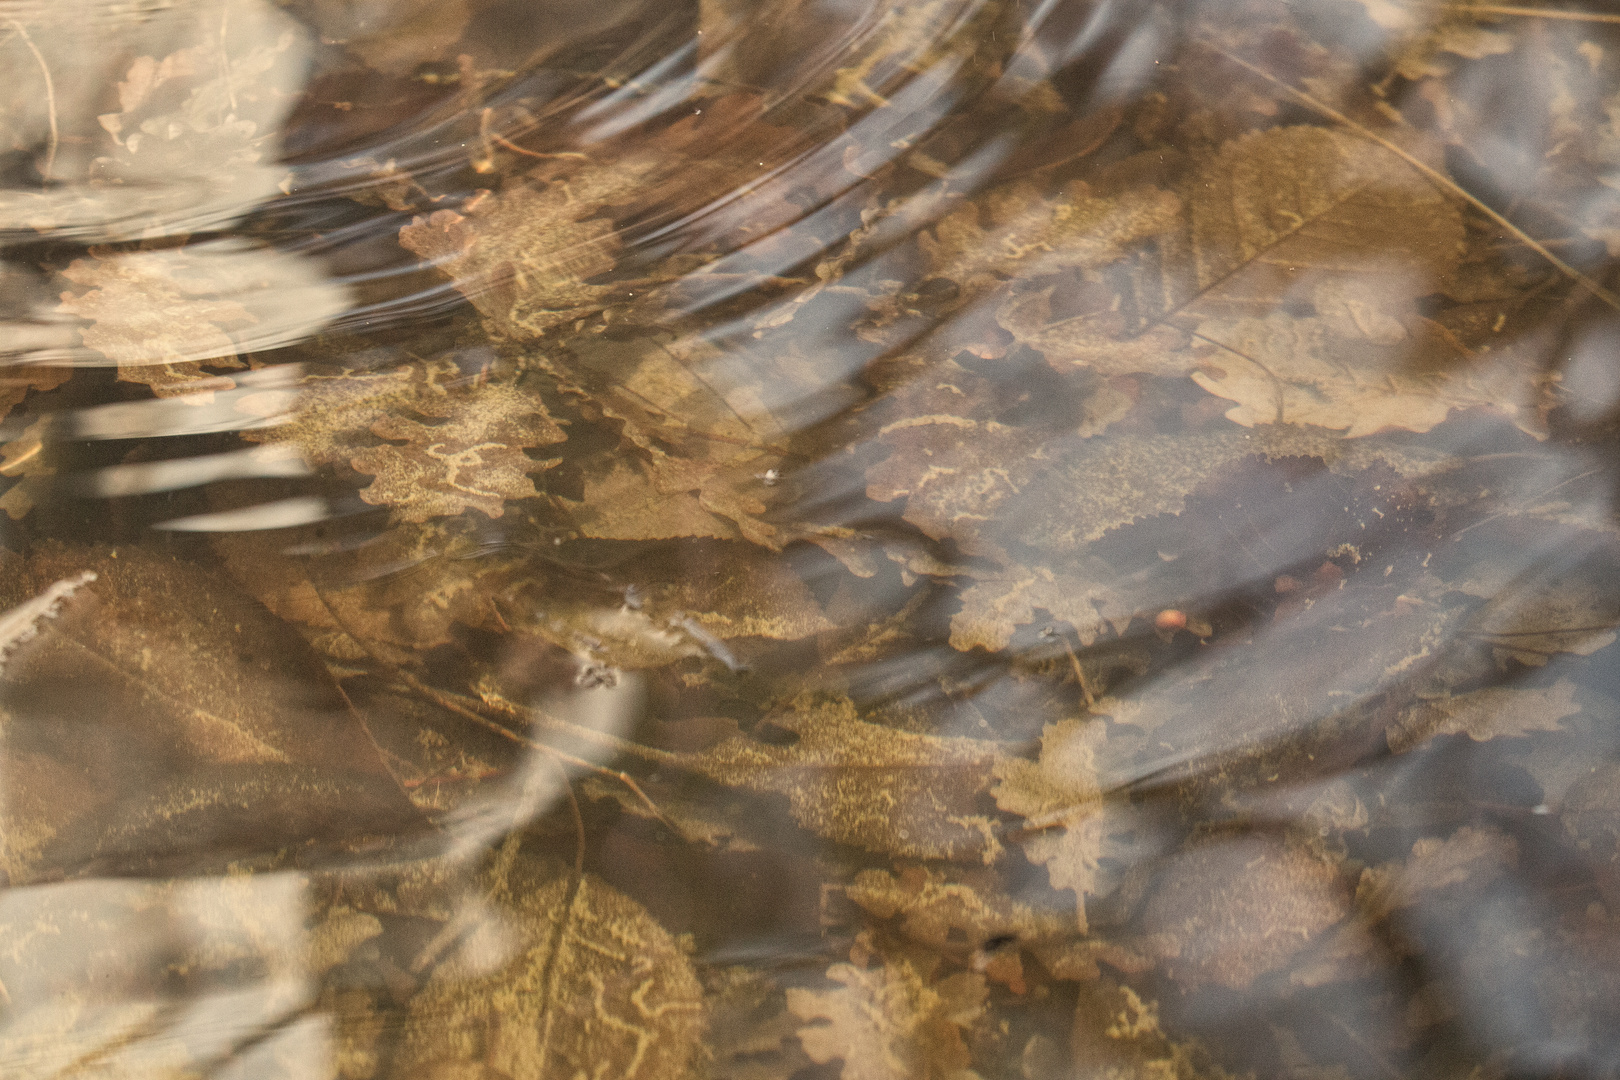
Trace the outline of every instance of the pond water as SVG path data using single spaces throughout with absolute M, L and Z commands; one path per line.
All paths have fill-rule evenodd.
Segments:
M 1389 0 L 677 0 L 73 0 L 0 4 L 0 1074 L 9 1078 L 947 1080 L 1600 1077 L 1620 1073 L 1620 538 L 1612 498 L 1620 471 L 1620 17 L 1597 10 Z

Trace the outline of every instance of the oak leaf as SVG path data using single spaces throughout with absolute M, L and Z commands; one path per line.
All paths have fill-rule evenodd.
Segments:
M 1106 1076 L 1120 1080 L 1198 1080 L 1201 1076 L 1216 1080 L 1227 1080 L 1231 1075 L 1212 1062 L 1207 1051 L 1194 1041 L 1173 1039 L 1163 1029 L 1157 1002 L 1142 997 L 1130 987 L 1104 980 L 1081 986 L 1073 1021 L 1071 1058 L 1048 1075 Z M 1026 1061 L 1038 1056 L 1026 1051 Z
M 29 365 L 7 366 L 0 375 L 0 419 L 2 419 L 24 400 L 29 390 L 48 391 L 59 387 L 72 376 L 72 368 Z
M 809 1024 L 797 1032 L 807 1054 L 819 1065 L 842 1059 L 841 1080 L 977 1080 L 970 1068 L 971 1054 L 961 1035 L 962 1029 L 975 1023 L 985 1012 L 987 992 L 983 975 L 966 971 L 932 983 L 907 958 L 894 958 L 868 970 L 844 962 L 828 968 L 827 977 L 840 986 L 822 992 L 794 986 L 787 991 L 788 1010 Z
M 66 281 L 88 289 L 80 295 L 63 292 L 57 311 L 91 321 L 81 332 L 84 346 L 116 364 L 119 380 L 147 384 L 159 396 L 203 395 L 237 386 L 232 378 L 207 369 L 240 369 L 247 366 L 240 356 L 281 347 L 307 336 L 343 310 L 347 300 L 343 288 L 323 278 L 313 263 L 269 249 L 257 249 L 239 242 L 214 241 L 173 249 L 120 252 L 92 248 L 91 257 L 74 260 L 61 274 Z
M 1399 754 L 1430 739 L 1449 734 L 1466 734 L 1474 741 L 1525 736 L 1538 731 L 1558 731 L 1563 720 L 1581 711 L 1581 706 L 1575 699 L 1575 686 L 1565 678 L 1549 687 L 1533 689 L 1503 687 L 1426 700 L 1407 709 L 1385 733 L 1391 750 Z
M 1518 846 L 1514 839 L 1493 828 L 1477 828 L 1465 826 L 1446 839 L 1424 838 L 1414 843 L 1408 859 L 1362 870 L 1356 889 L 1356 903 L 1366 918 L 1375 921 L 1385 918 L 1396 911 L 1418 904 L 1428 897 L 1466 882 L 1473 888 L 1478 888 L 1517 864 Z
M 1102 892 L 1100 862 L 1105 853 L 1109 820 L 1097 774 L 1096 751 L 1106 736 L 1104 724 L 1096 720 L 1073 719 L 1045 725 L 1041 739 L 1041 751 L 1037 761 L 1011 757 L 996 764 L 996 783 L 992 792 L 1000 809 L 1023 816 L 1029 837 L 1022 842 L 1029 861 L 1046 866 L 1053 889 L 1070 889 L 1075 893 L 1077 929 L 1083 934 L 1088 928 L 1084 897 Z
M 1097 196 L 1083 181 L 1072 182 L 1061 195 L 1047 199 L 1036 185 L 1021 181 L 987 194 L 983 208 L 970 202 L 943 218 L 932 233 L 918 236 L 918 244 L 929 263 L 930 276 L 955 282 L 966 295 L 980 294 L 1009 277 L 1029 278 L 1060 271 L 1100 267 L 1123 258 L 1133 247 L 1178 227 L 1183 202 L 1173 194 L 1155 189 L 1133 189 L 1113 198 Z
M 558 443 L 567 438 L 538 395 L 509 382 L 478 379 L 464 375 L 452 361 L 415 365 L 380 374 L 307 375 L 300 385 L 300 394 L 291 422 L 248 432 L 249 439 L 261 442 L 291 441 L 312 465 L 345 461 L 375 480 L 359 493 L 367 503 L 392 507 L 401 521 L 419 522 L 476 508 L 491 518 L 503 516 L 506 500 L 537 497 L 530 474 L 558 463 L 531 458 L 524 450 Z
M 0 497 L 0 507 L 12 520 L 21 519 L 33 508 L 45 482 L 57 472 L 47 440 L 50 426 L 49 418 L 43 417 L 26 429 L 16 438 L 0 446 L 0 476 L 17 479 Z

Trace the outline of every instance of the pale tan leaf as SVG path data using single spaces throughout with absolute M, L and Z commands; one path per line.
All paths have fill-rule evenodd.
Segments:
M 1567 679 L 1561 679 L 1552 686 L 1538 689 L 1492 688 L 1459 695 L 1423 701 L 1407 709 L 1385 733 L 1391 751 L 1401 753 L 1441 735 L 1466 734 L 1474 741 L 1527 736 L 1533 732 L 1561 730 L 1561 721 L 1581 711 L 1581 706 L 1575 699 L 1575 685 Z
M 976 1022 L 985 1011 L 987 992 L 983 975 L 964 972 L 930 984 L 908 959 L 898 958 L 867 970 L 844 962 L 828 968 L 827 977 L 841 986 L 824 992 L 798 987 L 788 989 L 788 1009 L 807 1024 L 797 1032 L 806 1052 L 818 1065 L 842 1060 L 841 1080 L 972 1080 L 971 1054 L 961 1035 L 962 1028 Z

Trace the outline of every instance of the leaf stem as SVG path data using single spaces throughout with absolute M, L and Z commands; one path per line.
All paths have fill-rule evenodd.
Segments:
M 1620 311 L 1620 298 L 1583 274 L 1488 205 L 1445 175 L 1419 159 L 1395 143 L 1375 133 L 1337 110 L 1207 39 L 1199 39 L 1199 43 L 1255 75 L 1279 87 L 1301 104 L 1396 155 L 1442 189 L 1464 200 L 1538 254 L 1567 277 L 1615 310 Z

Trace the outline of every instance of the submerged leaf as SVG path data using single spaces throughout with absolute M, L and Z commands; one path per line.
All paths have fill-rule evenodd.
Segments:
M 985 1010 L 987 991 L 982 974 L 962 972 L 931 984 L 909 959 L 896 957 L 868 970 L 844 962 L 828 968 L 827 977 L 841 986 L 824 992 L 795 987 L 788 990 L 788 1008 L 795 1016 L 813 1023 L 799 1029 L 799 1036 L 809 1057 L 820 1065 L 842 1059 L 841 1079 L 849 1080 L 969 1080 L 977 1075 L 970 1071 L 971 1054 L 961 1035 L 962 1029 L 978 1020 Z
M 1046 866 L 1053 889 L 1071 889 L 1076 895 L 1076 916 L 1080 933 L 1088 929 L 1084 897 L 1101 892 L 1098 866 L 1104 854 L 1108 820 L 1097 775 L 1096 750 L 1106 737 L 1102 721 L 1079 719 L 1045 725 L 1038 762 L 1009 758 L 997 764 L 994 796 L 1000 809 L 1024 816 L 1029 836 L 1022 842 L 1029 861 Z
M 1209 841 L 1173 858 L 1147 901 L 1142 918 L 1148 950 L 1164 959 L 1170 975 L 1185 988 L 1211 984 L 1231 989 L 1245 988 L 1260 976 L 1287 963 L 1314 938 L 1351 913 L 1350 894 L 1334 866 L 1311 853 L 1263 837 L 1251 836 L 1238 839 Z
M 1575 685 L 1564 678 L 1549 687 L 1536 689 L 1492 688 L 1455 696 L 1427 700 L 1408 708 L 1386 733 L 1390 749 L 1398 754 L 1433 738 L 1450 734 L 1466 734 L 1474 741 L 1525 736 L 1537 731 L 1555 731 L 1560 729 L 1561 721 L 1579 712 L 1581 707 L 1574 697 Z
M 247 437 L 260 442 L 293 441 L 312 465 L 345 461 L 376 480 L 359 493 L 368 503 L 393 507 L 402 521 L 418 522 L 475 508 L 492 518 L 503 516 L 505 500 L 538 496 L 529 474 L 557 464 L 529 457 L 525 450 L 562 442 L 566 437 L 537 394 L 509 383 L 468 377 L 450 359 L 402 368 L 383 374 L 306 375 L 291 422 L 250 432 Z
M 767 721 L 786 737 L 768 742 L 738 733 L 700 754 L 669 755 L 670 761 L 725 785 L 786 796 L 795 820 L 815 834 L 832 840 L 905 857 L 993 861 L 1000 851 L 990 819 L 977 812 L 976 798 L 988 787 L 999 752 L 995 745 L 971 739 L 918 734 L 863 722 L 849 700 L 799 701 L 789 711 L 773 714 Z
M 377 752 L 328 675 L 287 628 L 219 576 L 175 558 L 132 547 L 70 547 L 52 543 L 29 557 L 0 556 L 0 604 L 11 605 L 52 583 L 88 571 L 95 576 L 80 594 L 95 599 L 95 618 L 56 619 L 6 667 L 6 703 L 18 721 L 41 723 L 54 716 L 70 722 L 66 735 L 92 716 L 104 716 L 112 727 L 78 753 L 107 752 L 115 732 L 147 748 L 142 753 L 177 754 L 192 761 L 288 763 L 330 766 L 387 777 Z
M 1062 936 L 1073 928 L 1069 919 L 993 893 L 983 893 L 968 884 L 950 881 L 944 873 L 911 866 L 896 875 L 880 870 L 863 870 L 845 890 L 849 899 L 871 914 L 882 919 L 901 917 L 901 931 L 909 938 L 940 950 L 952 946 L 977 948 L 997 939 L 1032 941 Z
M 684 1080 L 702 1056 L 705 1013 L 701 987 L 686 954 L 640 905 L 594 876 L 535 883 L 522 874 L 494 893 L 495 904 L 434 971 L 426 986 L 412 1001 L 396 1067 L 413 1076 L 501 1076 L 534 1080 L 569 1080 L 574 1076 L 608 1074 L 659 1080 Z

